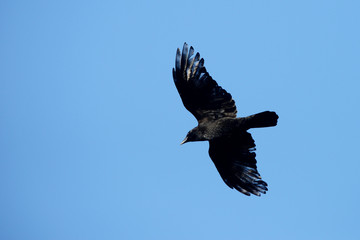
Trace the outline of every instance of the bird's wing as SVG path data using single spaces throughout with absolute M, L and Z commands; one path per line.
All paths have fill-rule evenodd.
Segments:
M 251 193 L 258 196 L 262 193 L 265 194 L 267 190 L 267 183 L 262 180 L 256 166 L 255 152 L 255 143 L 250 133 L 244 131 L 229 137 L 225 137 L 213 140 L 210 140 L 209 154 L 217 169 L 225 183 L 231 188 L 234 188 L 240 192 L 249 196 Z
M 204 66 L 204 58 L 200 59 L 200 55 L 198 52 L 193 58 L 194 51 L 193 47 L 188 48 L 188 44 L 184 43 L 182 53 L 177 49 L 175 65 L 173 69 L 173 76 L 175 84 L 185 107 L 189 111 L 194 115 L 199 122 L 206 119 L 213 120 L 224 117 L 236 117 L 237 110 L 236 109 L 235 102 L 232 98 L 232 96 L 216 83 L 209 74 Z

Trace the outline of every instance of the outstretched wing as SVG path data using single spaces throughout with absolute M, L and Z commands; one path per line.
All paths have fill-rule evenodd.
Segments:
M 260 197 L 260 193 L 266 194 L 267 189 L 267 183 L 262 180 L 256 166 L 255 152 L 255 143 L 250 133 L 244 131 L 230 137 L 226 137 L 210 141 L 209 154 L 222 178 L 227 185 L 231 188 L 233 188 L 246 195 L 250 196 L 251 193 Z
M 188 48 L 188 44 L 184 43 L 182 53 L 177 49 L 175 65 L 173 69 L 173 76 L 175 84 L 185 107 L 189 111 L 194 115 L 199 122 L 206 119 L 213 120 L 224 117 L 236 117 L 237 110 L 236 109 L 235 103 L 230 94 L 228 93 L 213 80 L 204 66 L 204 58 L 200 59 L 200 55 L 198 52 L 193 58 L 194 51 L 193 47 Z

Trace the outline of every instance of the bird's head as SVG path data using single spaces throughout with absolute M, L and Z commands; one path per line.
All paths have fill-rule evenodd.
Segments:
M 181 145 L 187 142 L 202 141 L 206 139 L 204 137 L 202 131 L 200 131 L 198 127 L 193 128 L 195 129 L 190 130 L 187 134 L 187 135 L 183 141 L 182 141 L 180 145 Z

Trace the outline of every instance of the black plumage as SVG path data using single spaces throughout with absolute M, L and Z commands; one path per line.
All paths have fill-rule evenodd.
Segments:
M 246 117 L 236 118 L 237 109 L 231 95 L 216 83 L 209 74 L 204 66 L 204 60 L 198 52 L 193 56 L 194 52 L 193 48 L 184 43 L 183 50 L 177 49 L 175 64 L 173 71 L 173 76 L 175 84 L 185 107 L 189 111 L 194 115 L 198 122 L 198 126 L 189 131 L 186 137 L 182 143 L 194 141 L 210 141 L 209 154 L 223 180 L 230 188 L 234 188 L 244 194 L 249 196 L 251 193 L 258 196 L 262 193 L 265 194 L 267 190 L 267 183 L 261 179 L 260 175 L 257 169 L 255 155 L 255 144 L 251 134 L 247 132 L 248 129 L 253 128 L 276 126 L 278 117 L 275 112 L 266 111 Z

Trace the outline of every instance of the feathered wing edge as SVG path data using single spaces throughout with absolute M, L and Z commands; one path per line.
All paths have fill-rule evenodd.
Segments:
M 182 51 L 178 48 L 176 53 L 175 66 L 173 69 L 173 76 L 175 84 L 182 99 L 184 106 L 200 121 L 204 118 L 217 119 L 223 117 L 236 117 L 237 110 L 236 109 L 235 102 L 232 98 L 231 94 L 218 85 L 212 78 L 207 71 L 204 65 L 204 59 L 200 58 L 200 54 L 197 52 L 193 57 L 194 49 L 191 45 L 190 49 L 185 42 Z
M 226 139 L 224 138 L 210 141 L 209 154 L 223 180 L 230 188 L 234 188 L 240 192 L 248 196 L 252 194 L 259 196 L 262 194 L 266 194 L 267 188 L 267 183 L 261 179 L 261 177 L 257 169 L 255 155 L 255 145 L 254 141 L 249 133 L 247 133 L 240 137 L 238 136 Z
M 253 168 L 240 165 L 239 165 L 235 171 L 235 176 L 234 178 L 233 176 L 231 181 L 228 180 L 223 178 L 224 182 L 231 188 L 234 188 L 240 192 L 250 197 L 250 193 L 251 193 L 257 196 L 261 196 L 261 193 L 266 195 L 267 188 L 267 184 L 265 181 L 261 180 L 261 176 L 257 170 Z
M 193 58 L 194 50 L 195 49 L 191 46 L 189 50 L 187 43 L 185 43 L 181 52 L 179 48 L 178 47 L 176 54 L 175 65 L 175 69 L 173 69 L 173 75 L 175 83 L 178 83 L 184 80 L 189 82 L 189 79 L 194 78 L 199 79 L 201 75 L 204 79 L 204 74 L 207 73 L 205 68 L 204 65 L 204 60 L 202 57 L 200 60 L 200 54 L 197 52 Z

